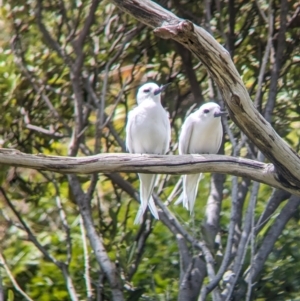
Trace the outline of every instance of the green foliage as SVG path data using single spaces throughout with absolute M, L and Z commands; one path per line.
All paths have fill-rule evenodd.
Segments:
M 266 263 L 264 271 L 257 284 L 257 291 L 255 295 L 255 300 L 261 300 L 265 296 L 264 300 L 298 300 L 299 296 L 300 282 L 298 281 L 300 271 L 298 267 L 299 263 L 299 242 L 296 238 L 298 234 L 299 229 L 299 212 L 295 212 L 295 217 L 290 222 L 287 229 L 285 229 L 277 242 L 271 255 Z
M 73 84 L 71 65 L 79 56 L 74 46 L 90 13 L 91 1 L 14 1 L 5 2 L 1 9 L 0 36 L 0 78 L 1 110 L 0 147 L 17 149 L 27 153 L 51 155 L 67 155 L 70 151 L 77 114 L 82 114 L 82 128 L 79 135 L 81 140 L 77 156 L 90 155 L 100 152 L 124 152 L 125 126 L 128 112 L 135 104 L 135 91 L 143 81 L 174 82 L 168 94 L 162 99 L 169 111 L 173 129 L 170 153 L 176 153 L 176 143 L 182 122 L 188 110 L 194 103 L 186 68 L 174 42 L 157 38 L 151 30 L 117 9 L 109 1 L 100 1 L 95 14 L 95 19 L 81 49 L 84 54 L 78 85 Z M 0 185 L 6 192 L 10 207 L 4 196 L 0 196 L 0 249 L 12 274 L 22 290 L 34 300 L 48 301 L 71 300 L 66 277 L 59 266 L 65 263 L 80 301 L 87 299 L 86 275 L 88 269 L 93 293 L 92 301 L 98 296 L 111 301 L 110 286 L 98 264 L 87 240 L 87 255 L 84 250 L 85 235 L 82 231 L 80 215 L 66 175 L 0 166 Z M 159 221 L 152 221 L 142 251 L 138 254 L 138 239 L 142 229 L 132 224 L 139 205 L 107 175 L 100 175 L 91 202 L 91 210 L 95 225 L 103 241 L 110 259 L 116 265 L 123 287 L 126 300 L 176 300 L 179 291 L 180 257 L 174 233 Z M 300 284 L 298 212 L 278 240 L 256 284 L 254 296 L 258 300 L 297 300 Z M 257 80 L 268 37 L 268 29 L 258 10 L 256 3 L 261 2 L 261 9 L 267 12 L 267 2 L 253 1 L 237 1 L 232 54 L 234 62 L 254 100 L 257 87 Z M 284 65 L 278 83 L 278 90 L 272 124 L 279 134 L 298 152 L 300 131 L 299 54 L 299 28 L 291 26 L 287 33 L 287 47 L 284 54 Z M 206 175 L 200 184 L 194 219 L 180 206 L 168 206 L 184 227 L 198 239 L 203 239 L 199 225 L 205 218 L 205 207 L 210 187 L 210 176 Z M 225 5 L 219 8 L 212 2 L 211 32 L 217 40 L 229 47 L 226 37 L 230 35 L 230 7 Z M 171 1 L 174 12 L 199 24 L 205 24 L 205 3 L 197 1 Z M 231 205 L 232 178 L 227 175 L 224 185 L 220 226 L 222 230 L 222 246 L 226 246 Z M 206 100 L 217 96 L 216 88 L 202 64 L 193 70 Z M 7 301 L 25 300 L 4 271 L 0 266 Z M 261 215 L 272 192 L 270 187 L 261 184 L 255 214 L 255 220 Z M 161 200 L 165 201 L 175 186 L 179 177 L 163 177 L 159 183 Z M 262 95 L 257 105 L 262 114 L 270 91 L 270 61 L 262 85 Z M 42 22 L 63 53 L 59 54 L 49 42 L 38 23 L 36 12 L 40 2 L 43 2 Z M 241 149 L 241 156 L 253 158 L 258 152 L 250 142 Z M 273 215 L 259 234 L 256 242 L 259 243 L 272 225 L 282 205 Z M 93 180 L 91 176 L 79 176 L 82 191 L 87 192 Z M 139 184 L 135 174 L 120 174 L 137 191 Z M 40 251 L 24 228 L 25 223 L 48 256 Z M 225 135 L 224 152 L 229 155 L 233 152 L 229 136 Z M 275 28 L 278 31 L 279 2 L 274 0 Z M 230 127 L 236 141 L 240 140 L 240 130 L 232 123 Z M 76 98 L 81 98 L 80 113 L 76 107 Z M 246 212 L 249 199 L 248 193 L 242 211 Z M 13 207 L 22 219 L 23 225 L 11 208 Z M 198 251 L 188 245 L 190 252 L 196 255 Z M 95 93 L 94 99 L 89 91 L 89 83 Z M 191 63 L 195 67 L 198 63 L 192 56 Z M 244 269 L 250 261 L 248 252 Z M 134 33 L 129 40 L 127 33 Z

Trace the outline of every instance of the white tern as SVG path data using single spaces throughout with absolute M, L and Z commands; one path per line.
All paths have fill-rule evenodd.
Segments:
M 154 83 L 147 83 L 139 88 L 137 95 L 137 100 L 138 106 L 129 113 L 126 129 L 126 146 L 130 153 L 147 154 L 165 154 L 169 148 L 171 134 L 171 130 L 168 112 L 161 106 L 161 93 L 169 84 L 160 87 Z M 156 175 L 152 174 L 143 174 L 139 173 L 140 185 L 140 199 L 141 203 L 136 217 L 134 223 L 138 224 L 142 222 L 142 217 L 148 206 L 153 216 L 157 219 L 159 219 L 158 213 L 153 199 L 152 194 L 156 179 Z
M 215 154 L 218 152 L 221 145 L 223 134 L 223 130 L 220 116 L 227 114 L 226 112 L 222 111 L 219 105 L 213 102 L 209 102 L 204 104 L 196 111 L 190 114 L 184 122 L 182 126 L 179 141 L 179 154 Z M 192 214 L 198 189 L 198 185 L 201 178 L 201 174 L 183 175 L 183 193 L 179 201 L 183 201 L 183 206 L 191 212 Z

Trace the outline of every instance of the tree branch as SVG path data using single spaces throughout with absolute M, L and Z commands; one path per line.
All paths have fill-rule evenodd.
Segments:
M 135 273 L 143 257 L 142 258 L 145 249 L 146 243 L 147 240 L 152 231 L 151 221 L 150 219 L 146 219 L 146 220 L 141 226 L 138 233 L 137 233 L 135 241 L 136 245 L 135 253 L 134 255 L 135 257 L 131 265 L 128 274 L 128 278 L 130 282 Z
M 285 226 L 289 220 L 294 214 L 296 210 L 300 204 L 300 198 L 292 195 L 287 203 L 281 211 L 278 217 L 273 224 L 267 233 L 262 242 L 254 258 L 254 262 L 246 272 L 244 273 L 245 281 L 249 283 L 255 281 L 259 274 L 262 270 L 267 259 L 269 255 L 272 251 L 275 243 L 278 238 L 282 232 Z M 236 292 L 235 291 L 235 296 L 236 300 L 244 300 L 244 296 L 246 292 L 246 287 L 242 284 Z
M 272 215 L 277 209 L 280 204 L 291 196 L 288 192 L 276 189 L 272 194 L 269 199 L 263 213 L 262 214 L 256 224 L 255 229 L 257 235 L 260 231 L 265 225 L 269 220 Z
M 80 228 L 83 246 L 83 251 L 84 271 L 84 277 L 86 289 L 86 293 L 87 301 L 89 301 L 93 300 L 93 293 L 91 281 L 90 272 L 90 263 L 88 247 L 86 238 L 86 234 L 83 220 L 81 215 L 80 220 Z
M 176 239 L 178 247 L 180 259 L 180 283 L 183 279 L 184 275 L 185 275 L 190 263 L 191 263 L 192 257 L 190 253 L 185 239 L 181 234 L 177 233 L 176 235 Z
M 29 301 L 33 301 L 33 299 L 29 297 L 26 293 L 20 286 L 16 280 L 13 274 L 7 264 L 4 257 L 0 251 L 0 267 L 3 267 L 5 270 L 16 291 L 20 293 L 20 295 L 22 295 L 24 299 L 25 300 Z
M 207 239 L 207 243 L 213 248 L 215 243 L 215 238 L 219 230 L 219 224 L 221 207 L 223 196 L 223 186 L 225 179 L 224 175 L 216 174 L 212 174 L 210 183 L 211 181 L 210 193 L 207 202 L 205 212 L 205 219 L 202 225 L 202 230 L 205 234 L 205 238 Z
M 2 278 L 2 274 L 0 269 L 0 301 L 4 301 L 4 289 L 3 284 L 2 281 L 3 283 Z
M 36 247 L 44 256 L 47 260 L 53 263 L 61 270 L 64 263 L 58 260 L 49 253 L 45 247 L 41 245 L 41 244 L 28 226 L 23 219 L 20 213 L 17 211 L 12 202 L 8 197 L 4 189 L 0 185 L 0 191 L 5 200 L 5 201 L 7 205 L 13 212 L 22 226 L 23 230 L 27 233 L 28 240 L 32 242 Z
M 192 93 L 194 98 L 194 103 L 196 103 L 199 105 L 203 103 L 204 102 L 204 98 L 203 98 L 201 86 L 198 82 L 196 74 L 194 68 L 193 69 L 192 55 L 190 52 L 186 51 L 186 48 L 181 45 L 182 44 L 176 43 L 175 45 L 178 52 L 181 57 L 183 65 L 185 72 L 190 84 Z
M 26 154 L 16 150 L 4 148 L 0 150 L 0 164 L 50 171 L 66 174 L 76 173 L 85 174 L 95 173 L 136 172 L 166 174 L 188 174 L 206 172 L 214 172 L 224 174 L 229 174 L 237 176 L 246 177 L 259 182 L 267 184 L 273 187 L 282 189 L 296 195 L 300 195 L 300 188 L 294 187 L 285 182 L 282 183 L 277 179 L 273 164 L 265 164 L 257 161 L 246 159 L 220 155 L 148 155 L 128 154 L 120 153 L 102 154 L 84 157 L 74 157 L 48 156 L 40 154 L 36 155 Z
M 275 62 L 271 71 L 271 75 L 270 90 L 268 100 L 265 108 L 265 112 L 264 116 L 267 121 L 271 123 L 272 115 L 276 102 L 277 90 L 278 80 L 283 61 L 284 52 L 286 48 L 286 40 L 285 36 L 287 28 L 287 24 L 288 6 L 287 0 L 281 0 L 280 11 L 280 29 L 279 29 L 277 45 L 276 50 Z M 272 15 L 271 11 L 269 15 Z M 270 23 L 272 21 L 270 18 Z
M 285 226 L 290 219 L 295 213 L 296 210 L 300 204 L 300 198 L 295 196 L 291 196 L 291 197 L 279 214 L 278 218 L 276 219 L 266 235 L 259 249 L 256 254 L 254 263 L 251 268 L 253 269 L 252 273 L 247 275 L 247 278 L 252 277 L 252 281 L 254 281 L 263 268 L 266 260 L 268 256 L 272 251 L 275 243 L 282 232 Z
M 68 175 L 68 180 L 74 197 L 80 210 L 81 215 L 85 225 L 86 233 L 88 237 L 96 259 L 99 265 L 103 271 L 108 280 L 110 284 L 112 295 L 112 300 L 117 301 L 123 301 L 124 299 L 122 291 L 122 287 L 117 272 L 116 268 L 114 264 L 110 259 L 106 251 L 102 237 L 98 234 L 96 229 L 92 218 L 90 205 L 87 199 L 85 194 L 81 188 L 78 178 L 74 175 Z
M 79 74 L 83 64 L 85 54 L 83 50 L 84 46 L 84 43 L 89 33 L 90 29 L 94 22 L 95 18 L 95 13 L 97 9 L 98 3 L 99 5 L 100 0 L 93 0 L 90 6 L 89 12 L 84 24 L 84 25 L 78 37 L 74 42 L 74 46 L 75 50 L 77 53 L 77 57 L 76 59 L 74 68 L 76 73 Z
M 180 288 L 178 297 L 178 301 L 193 301 L 197 300 L 200 290 L 201 287 L 206 274 L 206 269 L 205 262 L 201 259 L 199 255 L 195 255 L 197 256 L 194 256 L 189 265 L 187 271 L 184 276 L 183 279 L 180 284 Z

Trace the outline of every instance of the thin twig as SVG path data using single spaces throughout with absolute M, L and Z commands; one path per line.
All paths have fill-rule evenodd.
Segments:
M 144 252 L 146 244 L 146 242 L 153 229 L 151 226 L 151 219 L 147 218 L 140 228 L 135 241 L 136 247 L 135 254 L 135 259 L 130 265 L 130 266 L 128 274 L 128 281 L 132 281 L 131 280 L 135 273 L 142 259 L 142 256 Z
M 72 278 L 70 276 L 69 270 L 67 265 L 63 264 L 61 270 L 65 280 L 68 292 L 71 300 L 74 301 L 79 301 L 77 291 L 76 293 L 75 287 L 73 283 Z
M 98 111 L 96 124 L 96 128 L 95 141 L 96 139 L 95 148 L 95 153 L 100 153 L 101 149 L 100 140 L 101 140 L 102 130 L 104 126 L 103 126 L 105 122 L 105 113 L 106 97 L 108 82 L 109 75 L 109 71 L 112 65 L 121 55 L 125 47 L 140 31 L 144 26 L 139 25 L 128 33 L 127 33 L 125 38 L 123 42 L 119 47 L 119 48 L 114 55 L 110 58 L 105 67 L 104 76 L 101 94 L 100 101 L 100 103 L 97 103 Z
M 162 221 L 171 231 L 173 233 L 176 235 L 178 233 L 180 234 L 195 247 L 198 249 L 202 250 L 207 266 L 207 271 L 210 281 L 215 277 L 214 264 L 215 262 L 209 249 L 203 241 L 199 241 L 197 240 L 185 230 L 176 218 L 157 196 L 154 197 L 155 203 L 159 206 L 161 210 L 157 211 L 159 212 L 159 216 Z
M 250 258 L 250 272 L 249 270 L 250 276 L 252 273 L 252 267 L 254 263 L 255 255 L 255 203 L 254 205 L 252 215 L 250 223 L 250 253 L 251 251 Z M 257 197 L 260 185 L 259 183 L 255 182 L 253 186 L 252 194 L 254 194 L 250 196 L 250 203 L 252 200 L 252 198 L 255 199 L 253 198 L 257 199 Z M 252 282 L 252 278 L 249 278 L 247 292 L 246 297 L 246 301 L 250 301 L 253 286 Z
M 84 267 L 84 276 L 87 293 L 87 300 L 90 301 L 93 299 L 93 292 L 91 283 L 90 270 L 89 257 L 89 253 L 87 244 L 86 235 L 84 227 L 84 223 L 82 218 L 80 215 L 80 224 L 81 236 L 83 245 L 83 249 Z
M 270 56 L 271 46 L 272 46 L 273 30 L 273 20 L 272 7 L 272 3 L 270 3 L 269 6 L 269 13 L 267 22 L 268 24 L 268 36 L 267 43 L 260 69 L 258 77 L 257 90 L 254 101 L 255 106 L 258 107 L 259 105 L 260 100 L 262 92 L 262 85 L 264 78 L 265 73 L 267 64 Z M 258 0 L 255 1 L 258 3 Z M 272 2 L 272 0 L 269 1 Z
M 48 97 L 44 92 L 44 86 L 41 86 L 34 77 L 29 70 L 28 70 L 23 48 L 22 49 L 21 39 L 18 32 L 17 28 L 15 28 L 16 32 L 16 35 L 12 40 L 11 44 L 13 51 L 15 55 L 16 61 L 26 77 L 29 81 L 34 89 L 37 95 L 41 95 L 40 96 L 47 106 L 50 111 L 51 114 L 56 118 L 63 124 L 65 129 L 70 133 L 71 132 L 70 128 L 65 122 L 53 105 Z
M 268 24 L 268 20 L 269 21 L 265 13 L 261 7 L 260 2 L 259 4 L 259 0 L 255 0 L 256 5 L 261 16 L 267 25 Z M 269 7 L 273 6 L 272 5 L 271 1 L 270 0 Z
M 230 299 L 236 283 L 239 278 L 238 278 L 243 265 L 247 250 L 247 247 L 249 243 L 251 237 L 250 232 L 251 234 L 251 228 L 253 216 L 255 211 L 255 207 L 257 198 L 257 195 L 259 187 L 259 183 L 255 182 L 254 182 L 247 211 L 246 214 L 243 232 L 242 233 L 241 238 L 236 256 L 235 257 L 233 267 L 233 272 L 235 276 L 235 277 L 229 289 L 228 293 L 226 297 L 226 301 L 229 301 Z
M 66 54 L 57 41 L 55 41 L 48 30 L 43 22 L 43 18 L 42 14 L 43 10 L 43 2 L 42 0 L 38 0 L 37 3 L 37 7 L 35 15 L 39 28 L 44 38 L 50 47 L 58 53 L 58 54 L 70 68 L 72 70 L 73 63 L 70 57 Z
M 55 195 L 56 205 L 59 211 L 59 214 L 62 224 L 64 230 L 66 235 L 67 260 L 66 265 L 69 266 L 72 258 L 72 240 L 70 227 L 67 220 L 67 216 L 61 202 L 60 193 L 59 187 L 56 180 L 54 176 L 50 177 L 47 173 L 43 172 L 41 172 L 41 173 L 49 183 L 52 183 L 54 187 L 56 196 Z
M 266 224 L 269 221 L 273 214 L 281 203 L 289 198 L 290 198 L 291 194 L 285 191 L 277 189 L 274 189 L 274 190 L 268 201 L 266 206 L 263 212 L 259 218 L 255 226 L 256 236 L 260 231 Z
M 56 191 L 56 195 L 55 200 L 56 198 L 56 203 L 62 223 L 64 229 L 66 234 L 67 252 L 67 265 L 69 266 L 70 263 L 72 258 L 72 240 L 70 228 L 68 224 L 66 214 L 63 208 L 61 200 L 57 190 L 58 190 L 58 188 L 57 183 L 53 181 L 52 183 L 57 187 L 55 187 Z
M 287 223 L 290 219 L 295 213 L 297 209 L 300 205 L 300 198 L 296 196 L 292 196 L 287 203 L 280 212 L 278 216 L 269 230 L 265 236 L 260 246 L 260 247 L 255 255 L 255 259 L 252 265 L 252 273 L 247 273 L 246 282 L 250 276 L 253 282 L 263 268 L 266 260 L 268 256 L 272 251 L 275 243 L 282 232 Z
M 112 300 L 117 301 L 123 301 L 124 299 L 122 288 L 118 273 L 117 273 L 115 264 L 111 261 L 108 255 L 104 245 L 103 238 L 97 233 L 91 213 L 90 200 L 87 200 L 86 196 L 83 191 L 80 184 L 78 177 L 74 175 L 68 175 L 68 179 L 72 192 L 79 207 L 86 231 L 88 237 L 92 248 L 94 252 L 96 260 L 103 271 L 109 282 L 111 289 L 112 296 Z
M 0 267 L 0 301 L 4 301 L 4 289 L 3 284 L 2 280 L 3 282 L 1 269 Z M 1 268 L 1 264 L 0 266 Z
M 126 79 L 122 86 L 120 91 L 114 104 L 112 110 L 111 114 L 109 116 L 105 117 L 105 121 L 103 123 L 100 128 L 101 130 L 107 126 L 111 121 L 114 115 L 116 109 L 123 96 L 124 91 L 126 86 L 127 86 L 127 81 Z
M 267 121 L 271 123 L 271 120 L 276 101 L 276 98 L 278 86 L 278 80 L 283 62 L 284 53 L 286 46 L 286 38 L 285 38 L 287 27 L 288 4 L 287 0 L 281 0 L 280 11 L 280 28 L 279 28 L 277 44 L 275 59 L 271 73 L 271 80 L 269 90 L 270 90 L 268 99 L 265 108 L 265 112 L 264 116 Z M 270 19 L 271 22 L 271 16 Z
M 56 132 L 52 130 L 48 130 L 43 128 L 42 127 L 31 124 L 26 124 L 26 128 L 33 130 L 42 134 L 45 135 L 55 138 L 63 138 L 67 137 L 67 136 L 60 133 Z
M 45 257 L 48 260 L 53 263 L 59 268 L 60 268 L 60 270 L 63 265 L 63 263 L 55 259 L 39 242 L 36 237 L 32 232 L 30 228 L 27 225 L 19 213 L 15 208 L 15 207 L 11 201 L 8 197 L 4 189 L 0 185 L 0 191 L 2 194 L 6 202 L 9 207 L 13 212 L 21 224 L 28 236 L 28 239 L 33 242 L 33 243 L 37 248 Z
M 77 76 L 76 77 L 80 76 L 79 75 L 84 61 L 85 53 L 83 50 L 84 48 L 84 43 L 89 33 L 90 29 L 94 22 L 95 18 L 95 14 L 98 6 L 101 1 L 99 0 L 92 0 L 88 14 L 83 26 L 83 27 L 76 41 L 73 43 L 75 51 L 77 55 L 74 65 L 74 72 Z
M 231 200 L 232 198 L 231 217 L 230 215 L 229 233 L 227 239 L 227 243 L 223 259 L 220 267 L 214 279 L 210 281 L 208 285 L 201 290 L 201 296 L 200 300 L 205 301 L 208 293 L 212 291 L 218 284 L 225 272 L 232 258 L 232 248 L 234 240 L 235 230 L 237 220 L 238 198 L 238 178 L 234 176 L 232 179 L 232 195 Z M 240 146 L 236 142 L 233 134 L 229 127 L 227 119 L 222 119 L 225 130 L 229 137 L 232 145 L 233 151 L 233 156 L 237 156 L 240 150 Z
M 7 264 L 4 257 L 0 251 L 0 267 L 2 266 L 5 270 L 16 291 L 18 291 L 26 300 L 31 301 L 35 301 L 29 297 L 23 290 L 19 285 L 15 278 L 14 277 Z

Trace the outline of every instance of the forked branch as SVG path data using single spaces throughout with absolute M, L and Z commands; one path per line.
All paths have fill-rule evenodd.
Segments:
M 183 155 L 179 156 L 175 155 L 146 155 L 118 153 L 108 153 L 84 157 L 76 157 L 48 156 L 41 154 L 36 155 L 26 154 L 13 149 L 0 149 L 0 164 L 20 167 L 24 167 L 39 170 L 52 171 L 65 174 L 87 174 L 96 173 L 135 172 L 162 174 L 187 174 L 205 172 L 212 172 L 224 174 L 229 174 L 237 176 L 246 177 L 259 182 L 267 184 L 271 186 L 285 190 L 293 194 L 300 196 L 300 188 L 287 185 L 277 180 L 276 174 L 273 164 L 269 164 L 247 159 L 221 155 Z

